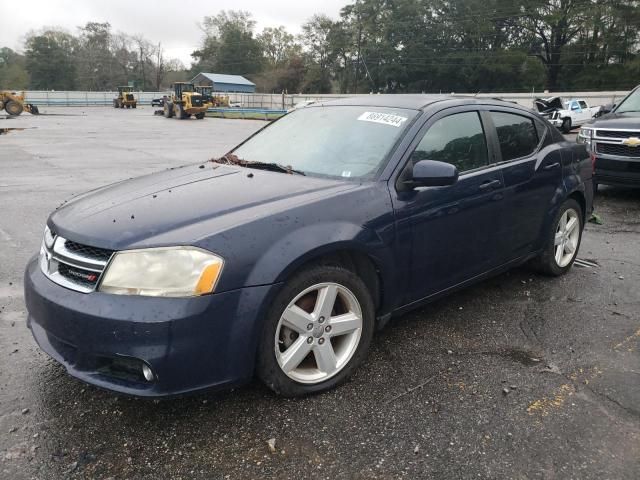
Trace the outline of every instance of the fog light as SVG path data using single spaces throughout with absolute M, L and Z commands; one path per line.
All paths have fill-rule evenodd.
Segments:
M 156 378 L 155 377 L 151 369 L 147 364 L 143 363 L 142 368 L 142 372 L 145 379 L 150 382 L 154 380 Z

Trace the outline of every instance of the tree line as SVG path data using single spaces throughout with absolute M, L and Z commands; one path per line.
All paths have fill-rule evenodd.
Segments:
M 542 91 L 627 89 L 640 82 L 640 0 L 356 0 L 343 7 L 337 20 L 318 13 L 301 25 L 301 33 L 294 35 L 281 26 L 256 31 L 256 21 L 248 11 L 223 11 L 204 18 L 201 27 L 203 34 L 201 44 L 192 54 L 193 60 L 189 70 L 183 69 L 179 62 L 164 60 L 161 45 L 155 45 L 138 36 L 111 33 L 109 24 L 89 23 L 74 36 L 59 30 L 50 30 L 28 36 L 23 55 L 0 48 L 0 86 L 12 82 L 32 88 L 81 89 L 98 90 L 129 81 L 144 89 L 166 88 L 168 79 L 187 79 L 201 71 L 243 75 L 255 82 L 259 91 L 297 93 L 440 92 Z

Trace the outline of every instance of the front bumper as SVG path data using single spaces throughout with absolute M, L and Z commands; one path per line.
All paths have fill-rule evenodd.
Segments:
M 640 187 L 640 158 L 610 157 L 606 157 L 596 154 L 595 163 L 594 179 L 597 184 L 601 184 L 628 187 Z
M 253 287 L 199 297 L 183 298 L 162 298 L 105 294 L 98 292 L 84 294 L 64 288 L 45 277 L 35 256 L 28 264 L 25 274 L 25 300 L 29 314 L 27 323 L 41 349 L 63 365 L 71 375 L 91 384 L 122 393 L 144 397 L 176 395 L 207 388 L 223 388 L 242 383 L 252 378 L 263 310 L 277 285 Z M 129 365 L 138 361 L 150 366 L 156 378 L 151 383 L 115 368 L 124 363 Z

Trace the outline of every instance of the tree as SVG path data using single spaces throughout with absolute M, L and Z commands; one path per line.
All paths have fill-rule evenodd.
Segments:
M 78 61 L 79 83 L 81 88 L 89 90 L 107 90 L 113 88 L 113 84 L 117 82 L 114 73 L 117 65 L 111 49 L 112 43 L 111 27 L 109 23 L 88 22 L 84 27 L 79 28 L 80 33 L 79 38 Z
M 63 30 L 47 30 L 39 34 L 29 34 L 25 43 L 26 49 L 26 67 L 30 75 L 30 88 L 38 89 L 73 90 L 76 85 L 76 71 L 75 54 L 78 48 L 78 42 L 73 36 Z
M 29 83 L 29 76 L 25 66 L 25 60 L 24 56 L 19 54 L 8 47 L 0 48 L 0 89 L 19 90 L 27 88 Z
M 317 93 L 330 93 L 331 89 L 332 65 L 334 58 L 334 53 L 330 40 L 331 32 L 335 25 L 333 21 L 326 15 L 315 15 L 302 26 L 302 32 L 300 39 L 304 47 L 307 58 L 310 64 L 307 70 L 307 76 L 304 87 L 304 91 L 313 91 Z
M 241 11 L 221 11 L 218 15 L 205 17 L 202 27 L 205 34 L 201 47 L 192 53 L 195 63 L 192 68 L 193 71 L 207 71 L 241 75 L 254 74 L 260 72 L 262 67 L 262 51 L 260 42 L 252 35 L 255 24 L 250 13 Z

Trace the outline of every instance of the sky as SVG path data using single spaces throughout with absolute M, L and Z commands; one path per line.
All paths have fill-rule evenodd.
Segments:
M 243 10 L 251 12 L 257 23 L 257 33 L 265 27 L 285 26 L 290 33 L 299 33 L 301 24 L 315 13 L 322 13 L 337 19 L 341 8 L 353 0 L 21 0 L 0 0 L 3 13 L 0 17 L 0 47 L 7 47 L 22 52 L 25 36 L 30 31 L 53 26 L 62 27 L 71 33 L 77 34 L 77 27 L 91 21 L 111 23 L 113 33 L 121 31 L 130 35 L 141 34 L 153 43 L 161 42 L 168 56 L 180 59 L 186 66 L 190 66 L 190 53 L 197 48 L 202 37 L 202 33 L 198 26 L 201 18 L 208 15 L 214 15 L 221 10 Z

